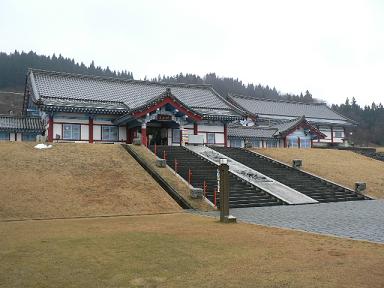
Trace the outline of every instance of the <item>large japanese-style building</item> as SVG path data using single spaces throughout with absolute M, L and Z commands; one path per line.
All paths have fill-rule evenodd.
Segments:
M 210 85 L 173 84 L 110 78 L 29 69 L 27 76 L 24 99 L 22 120 L 14 120 L 18 117 L 6 116 L 0 119 L 0 140 L 18 141 L 23 140 L 33 140 L 36 134 L 46 134 L 48 142 L 117 143 L 132 143 L 135 139 L 145 145 L 153 144 L 166 145 L 203 144 L 242 147 L 247 144 L 258 147 L 311 147 L 314 142 L 342 143 L 345 136 L 344 128 L 356 123 L 329 109 L 326 105 L 308 104 L 263 100 L 237 95 L 220 96 Z M 11 121 L 26 124 L 18 124 L 18 129 L 3 124 Z M 17 136 L 17 129 L 30 136 Z

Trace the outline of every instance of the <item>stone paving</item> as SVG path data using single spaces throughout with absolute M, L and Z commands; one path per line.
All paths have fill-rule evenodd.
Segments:
M 270 226 L 295 229 L 324 234 L 348 238 L 384 243 L 384 200 L 367 200 L 365 201 L 357 201 L 326 203 L 317 204 L 297 205 L 245 208 L 236 208 L 230 210 L 230 214 L 236 216 L 239 221 Z M 215 211 L 213 212 L 193 212 L 209 216 L 218 216 L 219 212 Z

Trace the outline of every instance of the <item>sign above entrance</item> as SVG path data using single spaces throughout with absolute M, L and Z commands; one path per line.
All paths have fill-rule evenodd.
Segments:
M 172 121 L 172 115 L 163 114 L 159 114 L 156 116 L 156 120 L 161 121 Z

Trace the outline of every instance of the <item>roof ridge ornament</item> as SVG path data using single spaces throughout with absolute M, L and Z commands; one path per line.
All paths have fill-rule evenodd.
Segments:
M 171 97 L 172 96 L 171 89 L 170 87 L 166 87 L 166 96 Z

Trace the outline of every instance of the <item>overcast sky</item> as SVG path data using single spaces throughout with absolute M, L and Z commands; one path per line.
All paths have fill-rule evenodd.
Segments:
M 315 1 L 282 0 L 278 1 L 243 1 L 239 0 L 223 1 L 180 1 L 113 1 L 69 1 L 34 1 L 0 0 L 0 51 L 9 53 L 15 50 L 33 51 L 44 55 L 60 54 L 88 64 L 93 60 L 98 65 L 116 70 L 126 69 L 133 72 L 135 79 L 181 73 L 194 73 L 202 76 L 210 72 L 215 72 L 220 76 L 237 77 L 245 82 L 274 86 L 281 92 L 298 94 L 308 89 L 314 97 L 323 99 L 330 103 L 340 103 L 354 96 L 361 105 L 384 102 L 384 1 L 323 0 Z

